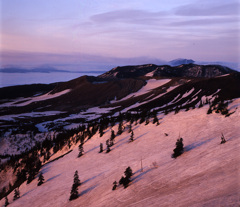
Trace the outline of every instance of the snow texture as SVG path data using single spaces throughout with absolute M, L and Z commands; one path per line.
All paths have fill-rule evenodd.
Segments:
M 191 206 L 195 207 L 206 206 L 239 206 L 239 195 L 240 191 L 239 180 L 239 169 L 240 165 L 239 148 L 240 135 L 239 124 L 240 111 L 238 108 L 232 116 L 226 117 L 215 113 L 207 115 L 208 106 L 201 107 L 203 108 L 186 111 L 181 111 L 177 114 L 171 113 L 165 116 L 161 115 L 160 126 L 151 124 L 133 125 L 134 141 L 129 143 L 130 134 L 126 131 L 115 138 L 116 142 L 110 153 L 99 153 L 99 144 L 110 138 L 111 130 L 107 129 L 102 137 L 96 134 L 84 144 L 84 155 L 78 159 L 78 145 L 72 147 L 72 152 L 57 160 L 43 166 L 41 170 L 45 179 L 45 183 L 37 188 L 37 178 L 29 184 L 24 183 L 20 188 L 20 198 L 13 202 L 13 192 L 8 197 L 11 207 L 50 207 L 54 206 L 61 207 L 75 206 L 96 207 L 116 206 L 121 207 L 146 207 L 173 206 L 182 207 Z M 129 165 L 133 170 L 132 180 L 128 188 L 118 186 L 116 190 L 112 191 L 112 183 L 119 180 Z M 73 175 L 77 169 L 82 184 L 79 188 L 79 199 L 68 201 L 73 180 Z M 176 159 L 170 158 L 179 135 L 183 138 L 185 152 Z M 236 107 L 240 105 L 240 99 L 235 99 L 229 107 Z M 220 144 L 222 132 L 227 140 L 226 144 Z M 4 206 L 5 199 L 1 199 L 0 206 Z M 118 124 L 112 128 L 117 131 Z M 143 173 L 141 169 L 141 159 L 143 167 Z

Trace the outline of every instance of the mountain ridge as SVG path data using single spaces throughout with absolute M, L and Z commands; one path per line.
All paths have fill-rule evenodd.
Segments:
M 120 79 L 134 77 L 138 77 L 146 75 L 152 72 L 151 76 L 154 77 L 176 77 L 199 78 L 207 78 L 214 77 L 231 73 L 234 73 L 238 71 L 236 71 L 224 66 L 216 65 L 199 65 L 191 63 L 189 64 L 183 64 L 178 66 L 160 65 L 148 64 L 144 65 L 128 66 L 116 67 L 109 71 L 103 74 L 98 76 L 98 77 L 108 79 Z

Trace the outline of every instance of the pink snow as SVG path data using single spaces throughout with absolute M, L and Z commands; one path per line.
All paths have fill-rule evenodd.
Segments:
M 134 141 L 129 143 L 130 134 L 126 132 L 116 137 L 116 141 L 110 153 L 98 153 L 100 144 L 110 138 L 111 129 L 107 129 L 101 139 L 98 133 L 84 144 L 84 155 L 78 159 L 78 145 L 70 147 L 73 151 L 61 158 L 42 167 L 41 171 L 45 178 L 45 183 L 37 188 L 37 179 L 28 185 L 24 183 L 20 188 L 20 199 L 13 201 L 13 192 L 8 197 L 11 207 L 17 206 L 32 207 L 49 207 L 56 206 L 61 207 L 76 206 L 95 207 L 116 206 L 121 207 L 130 206 L 134 207 L 145 206 L 175 206 L 179 207 L 190 206 L 198 207 L 203 206 L 237 206 L 239 202 L 239 196 L 240 190 L 238 181 L 240 164 L 239 149 L 240 134 L 239 127 L 240 110 L 238 109 L 229 118 L 215 113 L 207 115 L 208 106 L 201 107 L 203 108 L 186 111 L 181 111 L 177 114 L 171 113 L 161 118 L 159 126 L 151 124 L 133 125 Z M 119 186 L 116 190 L 112 191 L 112 183 L 119 180 L 129 165 L 133 170 L 132 181 L 127 189 Z M 77 169 L 82 184 L 79 188 L 79 198 L 70 202 L 69 199 L 74 173 Z M 180 133 L 183 140 L 185 151 L 181 156 L 176 159 L 170 158 Z M 220 144 L 222 132 L 227 141 L 224 145 Z M 230 107 L 239 105 L 240 99 L 235 99 Z M 4 205 L 5 199 L 1 199 L 0 206 Z M 141 158 L 143 165 L 143 172 L 141 172 Z M 117 131 L 118 124 L 112 128 Z M 65 148 L 65 152 L 70 149 Z

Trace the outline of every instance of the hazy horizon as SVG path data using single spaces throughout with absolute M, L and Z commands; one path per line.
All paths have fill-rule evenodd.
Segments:
M 107 71 L 116 66 L 138 64 L 164 64 L 174 59 L 181 58 L 192 59 L 198 62 L 227 62 L 235 65 L 233 69 L 239 70 L 239 2 L 235 0 L 226 1 L 222 0 L 197 0 L 171 1 L 143 0 L 137 1 L 117 0 L 113 2 L 109 0 L 92 0 L 85 2 L 72 0 L 66 1 L 62 0 L 36 1 L 24 0 L 20 2 L 16 0 L 1 0 L 0 28 L 1 43 L 0 48 L 0 68 L 9 67 L 31 68 L 42 67 L 52 67 L 58 69 L 82 72 L 90 70 L 97 71 L 102 70 Z

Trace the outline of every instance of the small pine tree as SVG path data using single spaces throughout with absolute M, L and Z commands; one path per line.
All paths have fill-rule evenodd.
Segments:
M 131 133 L 132 131 L 132 124 L 130 123 L 128 132 Z
M 153 119 L 153 124 L 158 123 L 159 123 L 157 116 L 155 115 Z
M 129 141 L 132 142 L 135 140 L 133 139 L 134 137 L 134 132 L 132 131 L 131 130 L 131 135 Z
M 75 199 L 78 198 L 78 188 L 79 184 L 76 178 L 76 176 L 75 176 L 77 171 L 75 171 L 73 184 L 72 187 L 70 194 L 70 198 L 69 199 L 70 201 Z
M 82 185 L 81 184 L 78 173 L 78 172 L 76 169 L 74 176 L 74 184 L 76 184 L 78 186 Z
M 145 125 L 148 125 L 150 123 L 149 118 L 146 118 Z
M 212 109 L 211 106 L 210 106 L 207 112 L 207 114 L 211 114 L 212 113 Z
M 100 143 L 100 149 L 99 153 L 102 153 L 103 151 L 103 145 L 104 144 Z
M 224 135 L 222 133 L 221 142 L 220 144 L 224 144 L 226 141 Z
M 117 182 L 115 181 L 113 182 L 113 186 L 112 190 L 116 190 L 117 186 Z
M 82 142 L 79 146 L 79 152 L 78 157 L 81 157 L 82 156 L 84 151 L 83 149 L 83 145 Z
M 129 168 L 126 168 L 125 173 L 124 171 L 125 176 L 129 178 L 133 175 L 131 167 L 127 167 Z
M 130 178 L 126 177 L 124 177 L 123 182 L 124 189 L 125 188 L 127 188 L 130 182 Z
M 99 130 L 100 137 L 102 137 L 104 133 L 103 131 L 103 127 L 104 126 L 100 125 Z
M 121 184 L 125 187 L 123 188 L 127 188 L 129 184 L 131 181 L 130 179 L 132 175 L 133 175 L 132 170 L 130 167 L 126 168 L 125 173 L 124 171 L 125 177 L 122 176 L 120 180 L 119 181 L 120 186 Z
M 172 154 L 172 158 L 175 158 L 179 156 L 183 153 L 184 150 L 183 145 L 184 147 L 183 142 L 183 138 L 181 138 L 177 140 L 176 145 L 176 147 L 173 151 L 175 152 Z
M 124 179 L 123 175 L 119 181 L 120 186 L 122 184 L 123 184 Z
M 44 180 L 44 177 L 42 171 L 39 175 L 38 181 L 39 181 L 37 185 L 39 186 L 43 184 Z
M 31 183 L 34 179 L 35 175 L 35 171 L 36 170 L 32 169 L 31 170 L 29 173 L 27 181 L 27 184 Z
M 114 145 L 114 141 L 116 136 L 114 130 L 111 130 L 111 135 L 109 143 L 110 146 L 113 146 Z
M 20 196 L 19 188 L 14 190 L 14 195 L 13 200 L 16 200 L 21 197 Z
M 4 204 L 5 207 L 9 205 L 9 202 L 7 196 L 5 198 L 5 206 Z
M 118 131 L 117 134 L 120 135 L 123 133 L 123 122 L 121 120 L 118 127 Z
M 111 141 L 107 140 L 106 141 L 107 148 L 106 153 L 109 153 L 111 151 L 110 147 L 110 143 L 109 142 Z

